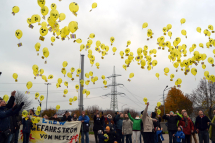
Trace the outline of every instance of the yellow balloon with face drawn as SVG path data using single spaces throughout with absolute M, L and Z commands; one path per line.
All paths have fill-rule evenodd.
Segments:
M 54 10 L 51 10 L 50 14 L 50 18 L 54 21 L 55 21 L 59 18 L 59 14 L 57 10 L 53 9 Z
M 133 78 L 134 77 L 134 73 L 130 73 L 129 78 Z
M 65 21 L 66 15 L 64 13 L 60 13 L 59 18 L 59 20 L 63 21 L 64 19 Z
M 97 7 L 97 3 L 95 1 L 92 5 L 92 7 L 93 9 Z
M 142 29 L 145 28 L 149 27 L 148 26 L 148 23 L 146 22 L 142 24 Z
M 157 102 L 157 107 L 160 107 L 161 106 L 161 102 Z
M 44 95 L 41 95 L 40 97 L 40 101 L 43 101 L 44 99 Z
M 19 40 L 21 38 L 23 34 L 21 30 L 19 29 L 15 31 L 15 35 Z
M 54 10 L 57 8 L 57 5 L 54 3 L 51 4 L 51 9 Z
M 18 13 L 19 11 L 19 7 L 18 6 L 14 6 L 12 9 L 12 10 L 14 13 Z
M 60 109 L 60 105 L 56 105 L 56 110 L 59 110 Z
M 71 3 L 70 3 L 69 7 L 70 11 L 74 13 L 78 12 L 79 8 L 78 4 L 74 2 L 73 2 Z
M 30 80 L 29 82 L 27 82 L 26 86 L 29 90 L 33 85 L 33 84 Z
M 53 42 L 55 42 L 55 37 L 53 35 L 51 38 L 52 43 Z
M 143 100 L 146 104 L 148 101 L 149 100 L 145 97 L 144 96 Z
M 43 6 L 42 8 L 41 6 L 41 13 L 44 17 L 45 16 L 48 14 L 49 10 L 47 6 Z
M 22 115 L 24 118 L 27 117 L 28 113 L 26 110 L 23 110 Z
M 187 21 L 185 20 L 187 19 L 183 18 L 180 20 L 181 24 L 183 24 Z
M 201 29 L 202 28 L 198 27 L 196 28 L 197 32 L 201 33 Z
M 41 7 L 43 7 L 45 4 L 45 0 L 37 0 L 38 5 Z
M 38 98 L 40 94 L 37 92 L 35 94 L 35 98 Z
M 46 27 L 42 27 L 41 26 L 40 31 L 41 36 L 43 36 L 47 35 L 48 31 L 48 28 Z

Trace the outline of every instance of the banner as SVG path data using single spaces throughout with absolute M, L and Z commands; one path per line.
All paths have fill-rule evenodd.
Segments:
M 78 140 L 81 127 L 81 122 L 79 121 L 66 122 L 62 122 L 50 120 L 43 119 L 41 118 L 40 122 L 34 125 L 33 126 L 33 127 L 30 134 L 29 141 L 31 143 L 76 143 Z M 23 127 L 21 124 L 19 134 L 19 138 L 18 142 L 21 143 L 23 142 L 23 135 L 22 131 Z

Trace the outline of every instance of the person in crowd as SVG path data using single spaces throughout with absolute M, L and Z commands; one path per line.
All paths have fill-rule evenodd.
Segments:
M 116 122 L 116 127 L 117 141 L 118 143 L 122 143 L 123 142 L 124 143 L 124 136 L 122 134 L 122 129 L 123 115 L 122 113 L 118 113 L 115 118 Z
M 43 118 L 45 119 L 49 119 L 47 115 L 44 115 Z
M 125 114 L 125 117 L 122 124 L 122 134 L 125 138 L 126 136 L 126 143 L 132 143 L 132 137 L 131 139 L 133 124 L 133 122 L 129 119 L 128 114 Z
M 107 136 L 106 138 L 103 134 L 103 131 L 102 130 L 98 130 L 98 134 L 99 142 L 97 143 L 105 143 L 105 141 L 104 140 L 109 138 Z
M 55 113 L 51 118 L 50 116 L 49 120 L 60 121 L 61 121 L 59 117 L 58 119 L 58 115 Z
M 209 113 L 208 114 L 211 120 L 211 123 L 207 123 L 209 124 L 209 138 L 211 139 L 212 143 L 215 143 L 215 108 L 213 111 L 213 115 L 212 112 L 212 108 L 210 105 Z
M 98 132 L 99 130 L 103 130 L 103 122 L 104 118 L 103 113 L 102 111 L 102 116 L 100 119 L 99 111 L 97 110 L 94 116 L 93 121 L 94 119 L 94 124 L 93 129 L 96 143 L 98 143 Z
M 204 112 L 200 110 L 198 113 L 198 116 L 196 117 L 195 126 L 197 130 L 199 138 L 199 143 L 203 143 L 204 140 L 204 143 L 209 143 L 209 135 L 208 128 L 209 130 L 208 122 L 210 122 L 209 118 L 202 113 Z
M 155 132 L 156 130 L 156 143 L 163 143 L 161 142 L 165 140 L 164 139 L 162 134 L 163 130 L 162 132 L 163 129 L 159 127 L 156 127 Z
M 68 111 L 67 110 L 63 116 L 62 120 L 60 121 L 72 121 L 72 117 Z
M 78 121 L 77 114 L 73 114 L 72 121 Z
M 29 113 L 31 117 L 36 116 L 37 116 L 34 111 L 33 109 L 30 109 Z
M 157 120 L 157 122 L 153 122 L 154 128 L 155 130 L 157 127 L 161 128 L 160 124 L 159 119 L 156 118 L 156 115 L 158 115 L 154 112 L 151 113 L 151 118 L 155 120 Z M 156 129 L 154 132 L 154 143 L 157 143 L 157 136 L 156 138 L 157 134 L 156 136 Z
M 181 118 L 179 115 L 174 114 L 174 112 L 172 111 L 170 111 L 170 114 L 167 114 L 163 116 L 164 117 L 162 118 L 167 120 L 168 129 L 169 137 L 169 143 L 176 143 L 176 137 L 172 135 L 175 134 L 177 131 L 177 122 L 182 119 Z
M 16 105 L 13 107 L 15 99 L 15 95 L 16 91 L 13 91 L 11 94 L 11 96 L 7 104 L 6 103 L 1 97 L 0 100 L 0 120 L 1 118 L 0 125 L 0 143 L 10 142 L 12 138 L 11 128 L 9 127 L 13 126 L 11 124 L 12 117 L 13 115 L 18 113 L 21 109 L 24 104 L 24 102 L 23 101 L 20 105 Z
M 112 129 L 108 126 L 106 126 L 105 130 L 105 134 L 107 134 L 109 138 L 107 142 L 105 143 L 113 143 L 117 142 L 117 136 L 114 130 L 110 130 Z
M 115 115 L 113 119 L 114 124 L 116 125 L 116 116 L 120 113 L 117 111 L 116 110 Z
M 215 143 L 215 114 L 214 116 L 211 121 L 212 122 L 208 122 L 209 128 L 209 138 L 211 139 L 212 143 Z
M 23 128 L 22 132 L 23 134 L 23 143 L 29 143 L 29 140 L 31 129 L 33 126 L 32 122 L 29 115 L 27 115 L 27 118 L 23 118 L 22 120 Z
M 186 111 L 183 112 L 183 117 L 182 118 L 179 122 L 178 126 L 182 126 L 183 127 L 183 131 L 185 135 L 185 139 L 183 139 L 183 143 L 190 143 L 191 139 L 190 140 L 191 136 L 191 132 L 192 134 L 194 130 L 194 126 L 192 121 L 188 116 Z
M 141 130 L 140 143 L 142 142 L 141 137 L 142 135 L 143 141 L 144 142 L 145 142 L 144 138 L 144 134 L 143 130 L 144 132 L 143 123 L 141 119 Z M 141 111 L 141 117 L 140 117 L 142 120 L 142 115 L 144 111 L 145 110 Z
M 132 133 L 132 135 L 134 143 L 139 143 L 141 138 L 140 139 L 141 134 L 140 136 L 141 132 L 141 125 L 142 121 L 139 116 L 140 115 L 136 115 L 135 119 L 133 118 L 132 117 L 128 109 L 128 115 L 129 119 L 133 122 Z
M 20 126 L 22 123 L 22 117 L 20 114 L 19 116 L 19 112 L 17 113 L 13 116 L 13 122 L 15 127 L 14 130 L 15 128 L 14 133 L 14 143 L 18 143 L 18 139 L 19 135 Z
M 183 132 L 183 127 L 179 126 L 178 129 L 178 131 L 174 134 L 173 135 L 176 139 L 176 143 L 182 143 L 182 141 L 185 137 L 185 134 Z
M 89 125 L 90 127 L 89 123 L 90 119 L 89 118 L 85 113 L 85 111 L 82 111 L 82 114 L 80 115 L 78 120 L 82 122 L 81 133 L 81 143 L 85 143 L 84 139 L 84 135 L 86 139 L 86 143 L 89 143 Z
M 153 143 L 154 141 L 154 139 L 153 132 L 152 132 L 154 128 L 153 121 L 157 121 L 158 120 L 154 120 L 150 117 L 149 117 L 147 112 L 148 110 L 149 102 L 148 102 L 146 107 L 143 113 L 142 118 L 143 125 L 144 129 L 144 142 L 149 143 Z
M 112 116 L 109 114 L 108 114 L 106 119 L 105 122 L 103 129 L 104 127 L 104 131 L 106 127 L 109 126 L 109 127 L 111 131 L 115 131 L 115 125 L 113 119 L 112 121 Z

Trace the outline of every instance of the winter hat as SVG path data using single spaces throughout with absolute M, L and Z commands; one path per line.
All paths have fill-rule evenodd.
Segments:
M 156 117 L 156 113 L 154 112 L 152 112 L 152 118 L 155 118 Z
M 174 112 L 173 111 L 170 111 L 170 114 L 172 112 L 174 115 Z
M 183 131 L 183 127 L 181 126 L 179 126 L 181 130 L 182 131 Z
M 109 117 L 112 118 L 112 117 L 109 113 L 107 116 L 109 119 Z
M 140 112 L 142 113 L 140 114 L 143 114 L 144 110 Z
M 106 126 L 106 130 L 110 130 L 110 127 L 108 126 Z

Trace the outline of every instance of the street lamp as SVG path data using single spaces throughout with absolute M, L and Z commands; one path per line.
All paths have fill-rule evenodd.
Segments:
M 125 105 L 122 105 L 121 109 L 123 113 L 123 106 L 127 105 L 128 104 L 123 104 Z

